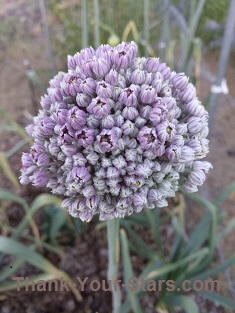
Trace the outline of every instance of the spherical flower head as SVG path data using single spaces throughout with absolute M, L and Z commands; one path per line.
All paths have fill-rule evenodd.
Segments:
M 189 192 L 195 192 L 204 181 L 208 172 L 212 167 L 210 163 L 202 160 L 209 151 L 207 136 L 208 132 L 208 114 L 203 105 L 196 96 L 196 89 L 185 74 L 172 72 L 168 66 L 157 58 L 136 58 L 138 47 L 134 42 L 124 42 L 114 47 L 102 45 L 95 50 L 90 47 L 68 57 L 68 71 L 58 73 L 49 83 L 49 88 L 41 100 L 41 109 L 31 124 L 25 129 L 34 142 L 30 152 L 22 155 L 22 173 L 20 179 L 22 184 L 31 183 L 36 186 L 50 188 L 52 193 L 65 197 L 62 206 L 67 208 L 71 215 L 84 221 L 90 221 L 94 215 L 99 214 L 100 221 L 125 216 L 150 208 L 168 206 L 167 199 L 175 196 L 175 192 L 181 187 Z

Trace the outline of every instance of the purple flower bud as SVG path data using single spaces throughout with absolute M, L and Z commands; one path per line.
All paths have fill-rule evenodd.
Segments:
M 147 199 L 145 194 L 141 193 L 134 193 L 132 197 L 133 204 L 137 207 L 141 207 L 143 208 L 147 203 Z
M 103 77 L 103 78 L 107 75 L 110 70 L 110 65 L 107 59 L 100 57 L 95 59 L 94 58 L 93 64 L 93 68 L 92 68 L 95 75 L 99 77 Z
M 161 63 L 158 68 L 158 71 L 162 74 L 164 79 L 167 80 L 169 79 L 171 75 L 171 71 L 169 67 L 166 67 L 168 66 L 164 63 Z
M 163 198 L 161 199 L 157 201 L 156 200 L 156 205 L 158 208 L 167 207 L 168 205 L 168 203 L 166 199 Z
M 94 98 L 90 104 L 87 109 L 88 111 L 89 112 L 94 114 L 94 115 L 97 119 L 101 119 L 109 115 L 111 109 L 109 103 L 108 105 L 108 101 L 106 99 L 97 97 L 98 98 Z
M 73 108 L 69 110 L 67 120 L 68 125 L 74 129 L 75 130 L 81 129 L 85 124 L 86 122 L 86 114 L 85 112 L 81 110 L 76 107 L 73 107 Z
M 173 85 L 173 87 L 181 91 L 185 89 L 188 84 L 188 77 L 183 73 L 179 73 L 175 75 L 172 81 Z
M 155 58 L 151 57 L 153 58 L 148 58 L 146 59 L 144 64 L 144 68 L 149 72 L 155 73 L 158 69 L 159 65 L 159 58 Z
M 40 167 L 45 167 L 49 165 L 50 164 L 50 160 L 49 156 L 45 153 L 41 153 L 43 154 L 40 154 L 37 160 L 37 162 L 36 162 L 39 167 L 42 166 Z
M 195 155 L 195 151 L 191 148 L 187 146 L 183 146 L 181 149 L 181 156 L 179 160 L 179 162 L 190 162 L 194 160 Z
M 165 120 L 167 112 L 168 112 L 166 106 L 163 104 L 155 104 L 151 110 L 150 110 L 149 114 L 149 118 L 153 125 L 156 125 Z
M 115 113 L 115 126 L 120 127 L 122 126 L 124 122 L 124 118 L 121 114 L 121 111 L 115 111 L 119 114 L 117 116 Z
M 214 167 L 211 165 L 212 164 L 206 161 L 195 161 L 193 165 L 193 168 L 195 171 L 202 170 L 206 173 L 208 173 L 208 171 L 212 168 Z
M 140 129 L 145 125 L 147 121 L 145 121 L 147 120 L 139 116 L 135 119 L 135 126 Z
M 41 102 L 40 100 L 41 105 L 44 110 L 50 110 L 50 108 L 52 104 L 52 102 L 49 96 L 50 95 L 43 95 L 45 96 L 41 97 Z
M 188 130 L 190 134 L 196 134 L 200 132 L 200 130 L 201 132 L 204 126 L 204 123 L 201 118 L 197 117 L 190 117 L 188 120 L 187 124 Z
M 190 82 L 187 87 L 181 91 L 179 95 L 181 100 L 182 101 L 186 103 L 187 103 L 193 100 L 194 98 L 195 100 L 196 94 L 195 88 Z
M 91 101 L 91 98 L 87 95 L 83 93 L 77 93 L 76 100 L 77 105 L 81 107 L 87 107 Z
M 187 112 L 194 116 L 201 118 L 205 115 L 205 109 L 201 103 L 197 100 L 192 100 L 192 101 L 186 104 L 185 109 Z
M 148 178 L 150 175 L 151 177 L 152 172 L 153 172 L 149 165 L 145 164 L 138 164 L 135 171 L 135 174 L 141 177 Z
M 131 83 L 138 85 L 142 84 L 145 80 L 145 75 L 144 71 L 142 71 L 138 69 L 134 71 L 133 72 L 130 79 Z
M 103 81 L 102 81 L 97 84 L 96 91 L 97 95 L 101 98 L 111 98 L 113 93 L 113 87 L 107 83 Z
M 162 196 L 160 192 L 159 193 L 158 189 L 150 189 L 148 193 L 148 201 L 151 203 L 153 203 L 159 200 Z
M 93 97 L 95 93 L 96 89 L 96 83 L 93 79 L 88 77 L 89 78 L 87 78 L 83 81 L 81 83 L 80 88 L 81 86 L 81 91 L 87 95 Z
M 145 150 L 149 149 L 154 152 L 155 151 L 157 146 L 158 146 L 158 140 L 157 135 L 154 129 L 149 128 L 145 126 L 144 126 L 139 133 L 137 137 L 137 138 L 139 142 L 141 147 Z
M 137 98 L 138 92 L 132 88 L 130 87 L 128 88 L 127 88 L 122 91 L 121 92 L 118 100 L 121 104 L 122 103 L 127 106 L 136 107 L 138 102 Z
M 55 123 L 51 118 L 47 117 L 46 117 L 41 120 L 40 125 L 41 126 L 40 129 L 42 133 L 46 136 L 49 136 L 53 134 L 54 133 L 54 129 Z
M 140 98 L 141 102 L 146 104 L 148 103 L 152 103 L 154 100 L 157 94 L 157 93 L 154 87 L 145 85 L 142 85 L 140 94 Z
M 22 156 L 21 161 L 22 159 L 22 166 L 25 168 L 29 167 L 33 165 L 34 165 L 33 159 L 31 155 L 32 154 L 27 153 L 23 153 Z
M 172 145 L 166 149 L 165 153 L 169 160 L 178 160 L 180 158 L 181 152 L 181 147 L 174 145 Z
M 114 127 L 115 123 L 113 116 L 109 115 L 105 117 L 101 120 L 101 124 L 102 128 L 107 129 L 112 129 Z
M 74 169 L 73 167 L 72 174 L 73 179 L 74 177 L 75 182 L 77 182 L 79 184 L 83 184 L 88 181 L 91 177 L 91 176 L 87 169 L 85 168 L 87 167 L 75 167 Z
M 190 173 L 188 177 L 188 181 L 190 184 L 198 186 L 203 184 L 206 178 L 205 173 L 201 170 L 197 169 L 199 170 L 195 170 Z
M 90 198 L 95 195 L 95 190 L 93 186 L 92 185 L 88 185 L 86 186 L 82 189 L 82 193 L 85 198 Z
M 139 110 L 139 114 L 143 119 L 147 120 L 149 117 L 150 112 L 151 110 L 151 106 L 147 105 L 145 106 L 141 106 Z
M 112 151 L 116 149 L 118 144 L 118 138 L 114 129 L 108 130 L 104 129 L 97 137 L 97 141 L 99 145 L 102 149 L 103 151 L 108 152 Z
M 31 178 L 34 186 L 41 187 L 45 187 L 47 184 L 49 180 L 49 172 L 47 171 L 35 171 Z
M 53 120 L 54 118 L 55 122 L 61 126 L 65 125 L 68 113 L 69 112 L 65 109 L 58 109 L 53 115 Z
M 107 170 L 107 178 L 110 179 L 115 179 L 119 177 L 120 175 L 119 171 L 114 167 L 109 167 Z
M 133 121 L 139 114 L 137 109 L 133 107 L 125 107 L 122 112 L 124 118 L 126 118 L 128 120 Z
M 91 210 L 93 210 L 98 207 L 99 201 L 99 197 L 97 195 L 93 195 L 92 197 L 86 199 L 86 203 L 87 207 Z
M 75 138 L 79 144 L 85 148 L 86 148 L 91 144 L 93 143 L 95 135 L 95 131 L 86 127 L 85 126 L 82 130 L 78 130 L 75 134 Z
M 156 126 L 156 132 L 159 138 L 162 142 L 169 141 L 171 142 L 176 134 L 175 125 L 166 121 L 164 122 L 162 122 Z
M 127 135 L 133 135 L 137 132 L 136 131 L 138 132 L 136 128 L 135 127 L 135 123 L 134 125 L 131 121 L 127 120 L 122 126 L 121 129 L 122 129 L 124 134 Z
M 129 149 L 125 150 L 125 157 L 126 161 L 134 161 L 136 160 L 137 152 L 135 149 Z
M 106 75 L 105 80 L 107 83 L 113 86 L 117 86 L 118 84 L 118 75 L 119 75 L 117 71 L 115 69 L 111 69 L 109 73 Z
M 176 126 L 176 133 L 179 135 L 183 135 L 187 133 L 187 124 L 185 123 L 178 123 Z

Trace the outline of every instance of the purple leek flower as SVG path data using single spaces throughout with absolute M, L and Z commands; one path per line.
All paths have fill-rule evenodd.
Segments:
M 67 208 L 70 214 L 84 221 L 90 221 L 93 216 L 98 214 L 101 221 L 118 217 L 123 218 L 128 215 L 139 212 L 144 209 L 167 206 L 167 199 L 173 197 L 180 186 L 189 192 L 196 192 L 198 186 L 202 185 L 211 166 L 210 162 L 202 161 L 209 151 L 207 136 L 208 132 L 208 113 L 196 96 L 196 91 L 185 74 L 172 72 L 168 66 L 157 58 L 137 58 L 137 45 L 133 42 L 124 42 L 114 47 L 102 45 L 96 50 L 90 47 L 68 57 L 68 73 L 60 72 L 50 81 L 48 90 L 41 100 L 41 109 L 31 125 L 27 126 L 26 131 L 33 138 L 34 144 L 29 152 L 22 155 L 22 173 L 20 179 L 22 184 L 31 183 L 36 186 L 50 188 L 52 193 L 61 195 L 65 198 L 62 205 Z

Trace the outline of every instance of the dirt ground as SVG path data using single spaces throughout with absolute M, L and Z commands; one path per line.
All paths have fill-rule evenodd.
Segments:
M 32 68 L 39 72 L 42 79 L 45 83 L 50 75 L 48 56 L 42 29 L 40 23 L 40 11 L 25 0 L 16 1 L 0 1 L 0 18 L 3 22 L 0 31 L 0 108 L 20 124 L 24 126 L 29 124 L 28 115 L 34 113 L 33 98 L 26 75 L 25 61 L 28 60 Z M 217 109 L 217 115 L 210 136 L 210 153 L 207 158 L 213 165 L 207 181 L 208 187 L 212 198 L 219 194 L 224 187 L 235 179 L 235 129 L 234 125 L 235 109 L 235 102 L 229 102 L 225 96 L 221 96 Z M 86 301 L 76 307 L 73 297 L 69 294 L 57 296 L 53 293 L 49 296 L 43 293 L 35 295 L 22 294 L 20 298 L 17 293 L 10 292 L 5 298 L 0 298 L 0 313 L 27 312 L 96 312 L 98 309 L 100 313 L 109 312 L 111 297 L 106 295 L 96 298 L 91 292 L 86 291 L 85 295 Z M 75 270 L 70 271 L 73 266 L 77 266 L 78 273 L 90 272 L 91 277 L 102 279 L 106 278 L 107 254 L 105 233 L 93 234 L 91 226 L 80 242 L 76 242 L 73 248 L 68 248 L 66 261 L 60 266 L 74 274 Z M 19 135 L 1 130 L 0 151 L 6 152 L 20 140 Z M 211 73 L 215 73 L 218 61 L 218 53 L 206 52 L 203 58 L 203 63 Z M 226 76 L 231 95 L 235 98 L 234 80 L 235 74 L 235 63 L 231 57 Z M 223 253 L 228 256 L 234 253 L 234 244 L 235 230 L 225 240 L 222 245 Z M 227 222 L 235 216 L 234 205 L 234 194 L 223 203 L 222 209 L 228 213 Z M 209 95 L 210 83 L 202 78 L 199 88 L 199 94 L 202 101 Z M 209 304 L 198 299 L 198 302 L 203 302 L 200 312 L 223 313 L 223 309 Z M 17 176 L 19 176 L 21 151 L 9 159 Z M 12 188 L 5 176 L 1 174 L 4 180 L 0 184 Z M 16 209 L 12 209 L 8 217 L 19 214 Z M 8 27 L 7 15 L 12 19 L 9 23 L 13 23 L 15 27 Z M 191 217 L 198 216 L 198 212 L 193 208 Z M 56 60 L 57 70 L 61 69 L 62 63 Z M 38 100 L 41 93 L 40 89 L 36 89 L 36 97 Z M 235 267 L 230 272 L 235 282 Z M 72 262 L 75 258 L 81 259 L 80 263 Z M 148 300 L 143 299 L 147 306 Z M 0 116 L 0 122 L 5 122 Z M 92 248 L 95 242 L 96 249 Z M 151 309 L 145 311 L 152 313 Z M 84 270 L 83 265 L 88 265 Z M 13 299 L 14 305 L 10 305 Z M 79 252 L 75 247 L 79 247 Z M 99 261 L 94 263 L 94 259 Z

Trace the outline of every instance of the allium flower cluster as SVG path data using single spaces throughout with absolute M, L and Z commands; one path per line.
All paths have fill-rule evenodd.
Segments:
M 137 45 L 133 42 L 127 43 L 123 42 L 114 48 L 108 45 L 101 45 L 98 49 L 88 48 L 68 58 L 68 72 L 59 72 L 50 82 L 50 86 L 41 101 L 42 108 L 34 119 L 33 123 L 27 127 L 27 133 L 35 140 L 30 152 L 22 155 L 22 167 L 21 183 L 50 188 L 53 194 L 64 195 L 63 207 L 67 207 L 70 214 L 84 221 L 90 221 L 95 214 L 99 214 L 100 221 L 124 216 L 141 211 L 146 208 L 162 207 L 167 206 L 167 198 L 173 197 L 180 186 L 189 192 L 195 192 L 204 181 L 211 164 L 201 160 L 208 152 L 208 113 L 196 96 L 195 87 L 190 83 L 184 73 L 175 73 L 157 58 L 137 58 Z

